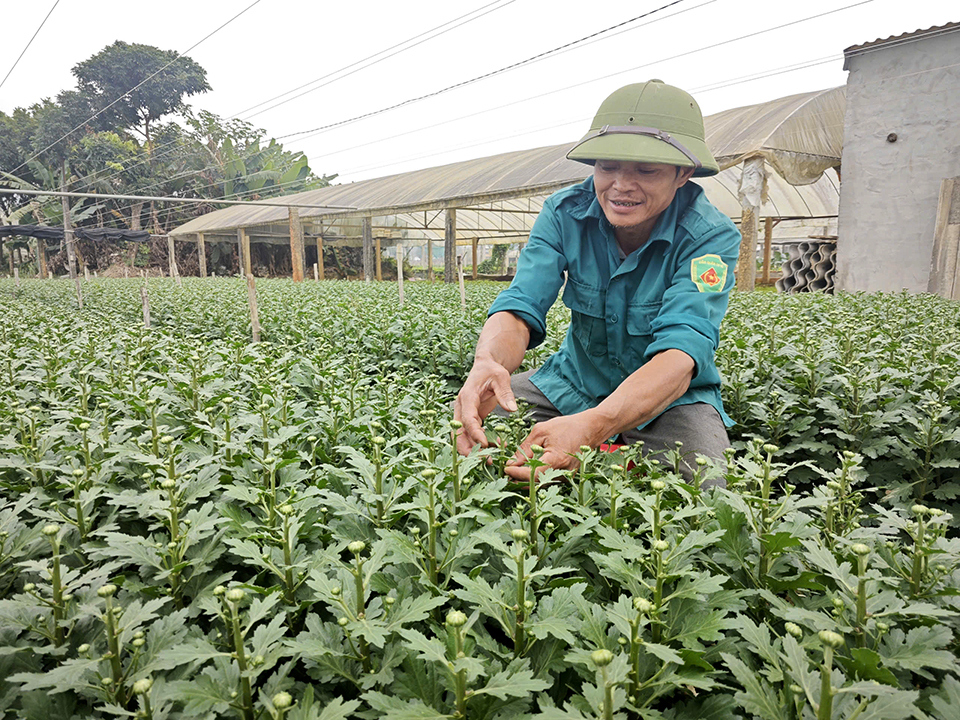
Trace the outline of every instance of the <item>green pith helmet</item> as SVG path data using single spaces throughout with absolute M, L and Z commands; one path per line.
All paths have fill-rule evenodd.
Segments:
M 601 105 L 586 136 L 565 157 L 592 165 L 597 160 L 615 160 L 660 163 L 695 168 L 694 177 L 703 177 L 718 174 L 719 167 L 706 145 L 703 118 L 699 107 L 691 95 L 660 80 L 651 80 L 644 83 L 628 85 L 617 90 L 605 99 Z

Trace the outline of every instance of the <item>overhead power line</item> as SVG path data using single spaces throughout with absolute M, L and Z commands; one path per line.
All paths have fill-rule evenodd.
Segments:
M 15 173 L 25 165 L 62 141 L 113 106 L 148 82 L 154 77 L 159 74 L 178 61 L 185 53 L 190 52 L 197 47 L 258 4 L 262 0 L 254 0 L 252 3 L 200 40 L 182 53 L 177 53 L 175 58 L 139 83 L 75 127 L 36 153 L 11 171 L 11 174 Z
M 11 68 L 0 82 L 0 89 L 3 86 L 26 52 L 57 6 L 61 0 L 55 0 L 53 5 L 18 57 Z
M 397 103 L 384 108 L 366 113 L 347 119 L 308 130 L 292 133 L 278 137 L 277 140 L 337 127 L 382 114 L 417 102 L 444 94 L 448 92 L 518 68 L 581 43 L 605 33 L 654 14 L 685 1 L 686 0 L 674 0 L 665 5 L 631 19 L 571 42 L 498 69 L 426 94 Z
M 250 107 L 233 116 L 237 117 L 273 101 L 338 74 L 374 58 L 378 58 L 376 61 L 355 69 L 350 72 L 297 95 L 282 102 L 242 118 L 245 120 L 268 111 L 356 73 L 420 45 L 488 14 L 513 4 L 516 0 L 508 0 L 499 6 L 490 8 L 503 0 L 496 1 L 480 7 L 456 18 L 364 58 L 349 65 L 310 81 L 298 87 Z M 445 27 L 443 31 L 426 38 L 423 37 Z M 467 20 L 463 20 L 472 15 L 477 15 Z M 454 23 L 459 23 L 451 27 L 446 27 Z M 403 48 L 393 52 L 389 52 L 398 48 Z

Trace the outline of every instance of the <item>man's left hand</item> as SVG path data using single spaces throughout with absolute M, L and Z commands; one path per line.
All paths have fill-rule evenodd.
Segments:
M 575 469 L 580 465 L 576 455 L 584 445 L 594 446 L 598 443 L 588 413 L 583 413 L 558 417 L 536 424 L 517 450 L 513 458 L 509 460 L 505 468 L 505 473 L 512 478 L 521 481 L 529 481 L 531 469 L 527 464 L 533 453 L 530 446 L 537 445 L 545 449 L 539 460 L 546 465 L 537 469 L 541 472 L 548 467 L 556 469 Z

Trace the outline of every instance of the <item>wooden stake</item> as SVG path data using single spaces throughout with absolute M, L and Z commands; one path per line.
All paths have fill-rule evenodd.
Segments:
M 91 281 L 90 280 L 90 272 L 87 266 L 85 264 L 83 268 L 84 272 L 84 280 L 87 282 Z
M 313 272 L 314 280 L 317 281 L 319 280 L 318 269 L 318 264 L 314 262 L 313 267 Z
M 53 275 L 52 271 L 48 271 L 47 276 L 48 274 L 48 279 L 52 280 L 53 279 Z
M 472 240 L 472 279 L 477 281 L 478 275 L 478 238 L 474 237 Z
M 363 274 L 365 282 L 370 282 L 374 276 L 373 242 L 372 227 L 372 217 L 367 217 L 361 218 Z
M 242 276 L 252 275 L 252 262 L 249 236 L 244 228 L 239 228 L 237 232 L 241 250 L 241 270 Z
M 445 212 L 444 267 L 444 283 L 453 283 L 456 270 L 456 265 L 460 260 L 456 252 L 456 235 L 457 229 L 456 212 L 456 208 L 448 208 Z
M 47 277 L 48 271 L 46 256 L 45 241 L 41 238 L 37 238 L 38 275 L 38 277 L 42 279 Z
M 773 217 L 766 217 L 764 223 L 764 241 L 763 260 L 762 275 L 761 279 L 763 284 L 766 285 L 770 283 L 770 274 L 772 254 Z
M 204 234 L 198 232 L 197 237 L 198 257 L 200 277 L 205 278 L 207 275 L 206 250 Z
M 175 251 L 175 244 L 172 236 L 168 236 L 167 239 L 169 272 L 171 277 L 176 277 L 179 275 L 176 262 Z
M 404 304 L 404 276 L 403 265 L 404 257 L 402 240 L 398 240 L 396 245 L 398 280 L 399 306 L 402 308 Z
M 466 314 L 466 303 L 462 257 L 459 254 L 456 258 L 456 264 L 461 300 L 462 311 Z
M 13 272 L 16 286 L 19 290 L 20 287 L 19 268 L 15 267 Z
M 145 285 L 142 285 L 140 289 L 141 301 L 142 301 L 143 321 L 145 328 L 150 329 L 151 328 L 150 309 L 148 293 Z
M 318 261 L 317 262 L 318 275 L 320 280 L 324 280 L 325 278 L 323 250 L 323 238 L 319 235 L 316 240 Z
M 77 299 L 79 309 L 83 309 L 83 300 L 80 280 L 78 275 L 73 278 L 74 282 Z
M 288 207 L 288 220 L 291 254 L 292 278 L 294 282 L 302 282 L 304 278 L 304 259 L 303 230 L 299 216 L 299 210 L 294 207 Z
M 377 237 L 375 240 L 375 263 L 376 277 L 377 281 L 382 281 L 382 261 L 381 254 L 382 250 L 381 243 L 381 238 Z
M 427 274 L 428 280 L 433 281 L 434 279 L 433 261 L 432 244 L 432 240 L 427 240 Z
M 255 280 L 252 274 L 248 273 L 246 277 L 248 292 L 248 300 L 251 323 L 252 337 L 252 343 L 260 343 L 260 328 Z

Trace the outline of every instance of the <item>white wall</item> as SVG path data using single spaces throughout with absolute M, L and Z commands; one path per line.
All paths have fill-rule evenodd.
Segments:
M 849 69 L 841 176 L 837 270 L 837 287 L 842 290 L 926 292 L 929 279 L 940 181 L 960 174 L 960 30 L 898 45 L 869 48 L 848 57 L 844 68 Z M 890 132 L 898 135 L 895 143 L 886 140 Z

